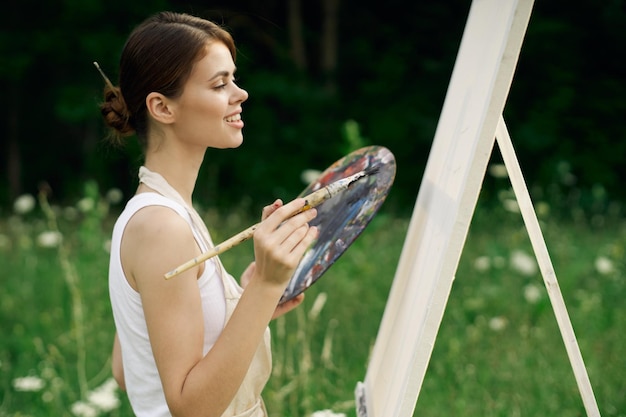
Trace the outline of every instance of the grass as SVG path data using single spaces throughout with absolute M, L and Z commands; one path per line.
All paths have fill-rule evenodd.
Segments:
M 84 198 L 73 208 L 47 208 L 44 199 L 34 211 L 0 215 L 0 324 L 0 416 L 132 416 L 124 395 L 110 387 L 109 357 L 113 332 L 106 278 L 108 263 L 107 243 L 118 206 L 99 196 L 96 184 L 87 184 Z M 585 414 L 565 349 L 519 214 L 484 205 L 476 211 L 416 408 L 418 416 L 581 416 Z M 303 307 L 272 323 L 274 372 L 264 396 L 272 416 L 305 417 L 325 408 L 354 417 L 354 385 L 365 377 L 369 354 L 374 343 L 409 221 L 382 211 L 349 250 L 307 294 Z M 626 309 L 622 306 L 626 291 L 624 256 L 626 249 L 626 224 L 618 213 L 599 212 L 589 221 L 583 216 L 542 215 L 542 227 L 602 416 L 626 416 Z M 226 215 L 209 210 L 204 214 L 217 242 L 254 222 L 238 210 Z M 252 257 L 249 242 L 221 256 L 226 266 L 237 277 Z

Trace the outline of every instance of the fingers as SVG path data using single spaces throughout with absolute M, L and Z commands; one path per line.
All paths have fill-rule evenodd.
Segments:
M 264 212 L 272 211 L 266 219 L 260 223 L 254 234 L 255 257 L 256 263 L 256 275 L 274 282 L 286 283 L 301 260 L 306 250 L 318 235 L 317 228 L 309 226 L 308 222 L 314 219 L 317 214 L 315 209 L 301 211 L 306 201 L 301 198 L 279 207 L 273 211 L 269 205 Z
M 264 207 L 262 211 L 262 218 L 261 216 L 262 221 L 266 219 L 274 212 L 283 205 L 283 204 L 282 200 L 278 199 L 272 204 Z
M 274 319 L 283 315 L 292 310 L 302 303 L 304 299 L 304 293 L 301 293 L 292 299 L 285 302 L 277 306 L 273 316 L 271 317 Z
M 295 255 L 299 257 L 303 255 L 305 251 L 317 236 L 317 228 L 314 226 L 309 226 L 307 222 L 297 228 L 285 238 L 282 244 L 285 248 L 291 252 L 296 252 Z
M 308 223 L 316 217 L 317 212 L 314 208 L 306 211 L 289 218 L 280 224 L 275 233 L 276 237 L 280 242 L 292 247 L 293 247 L 305 237 L 310 228 Z
M 263 223 L 268 223 L 269 227 L 277 228 L 282 223 L 295 215 L 305 207 L 305 198 L 298 198 L 288 203 L 283 205 L 281 201 L 277 200 L 273 205 L 264 207 L 263 214 L 268 214 Z
M 317 236 L 317 228 L 309 226 L 308 222 L 314 219 L 316 215 L 315 209 L 311 209 L 290 218 L 281 223 L 275 228 L 273 224 L 270 224 L 270 218 L 261 224 L 255 232 L 254 238 L 256 246 L 260 247 L 265 252 L 276 258 L 284 258 L 286 264 L 290 265 L 296 262 L 296 265 L 306 249 Z

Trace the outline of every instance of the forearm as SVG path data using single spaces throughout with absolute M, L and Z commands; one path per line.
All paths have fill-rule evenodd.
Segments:
M 141 294 L 151 307 L 149 311 L 155 333 L 153 351 L 163 380 L 166 397 L 173 416 L 221 416 L 237 393 L 246 375 L 286 286 L 306 250 L 317 234 L 316 228 L 308 226 L 308 222 L 316 216 L 315 208 L 295 215 L 304 205 L 304 199 L 297 199 L 279 208 L 259 225 L 254 235 L 255 261 L 250 280 L 228 322 L 211 350 L 203 357 L 198 342 L 202 340 L 202 313 L 196 304 L 189 304 L 198 288 L 190 281 L 191 275 L 181 275 L 178 280 L 179 285 L 178 292 L 172 292 L 174 287 L 165 288 L 164 284 L 154 299 L 150 299 L 150 294 Z M 165 300 L 170 307 L 169 316 L 163 317 L 163 307 Z M 179 334 L 175 341 L 171 334 Z M 183 341 L 194 341 L 193 345 Z M 181 249 L 173 247 L 172 252 Z
M 244 292 L 234 312 L 214 346 L 188 373 L 179 395 L 170 399 L 170 407 L 174 416 L 190 416 L 194 415 L 213 416 L 221 416 L 236 394 L 246 375 L 283 291 L 282 287 L 269 285 L 253 279 Z

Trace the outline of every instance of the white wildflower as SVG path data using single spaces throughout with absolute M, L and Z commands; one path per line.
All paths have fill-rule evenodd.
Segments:
M 510 263 L 513 269 L 525 276 L 532 276 L 536 274 L 538 269 L 536 261 L 533 257 L 529 255 L 525 252 L 520 250 L 514 250 L 511 256 Z
M 316 411 L 312 413 L 310 417 L 346 417 L 346 413 L 336 413 L 331 410 L 327 409 L 324 410 Z
M 508 176 L 508 172 L 506 166 L 503 164 L 491 164 L 488 169 L 488 173 L 495 178 L 507 178 Z
M 473 265 L 476 270 L 480 272 L 484 272 L 490 269 L 491 265 L 491 261 L 489 257 L 487 256 L 480 256 L 475 259 Z
M 40 391 L 45 385 L 44 380 L 36 376 L 28 376 L 24 377 L 17 378 L 13 380 L 13 386 L 16 391 L 29 392 L 35 392 Z
M 120 189 L 116 188 L 111 188 L 106 194 L 106 199 L 109 203 L 114 205 L 118 204 L 122 201 L 123 197 L 123 193 Z
M 595 267 L 598 273 L 605 275 L 612 273 L 614 269 L 613 262 L 609 259 L 608 258 L 603 256 L 600 256 L 596 258 L 595 263 Z
M 13 208 L 15 213 L 22 215 L 31 212 L 34 208 L 36 204 L 36 200 L 32 195 L 28 194 L 23 194 L 17 198 L 14 202 Z
M 535 304 L 541 299 L 542 295 L 541 288 L 538 286 L 534 284 L 529 284 L 524 287 L 524 297 L 527 302 L 531 304 Z
M 116 392 L 119 387 L 117 383 L 114 378 L 108 378 L 99 388 L 107 391 Z
M 98 417 L 98 410 L 92 405 L 82 401 L 79 401 L 71 405 L 71 411 L 75 416 L 80 417 Z
M 322 292 L 318 294 L 308 315 L 310 320 L 315 320 L 319 315 L 325 304 L 327 299 L 327 294 L 324 292 Z
M 56 231 L 44 231 L 38 235 L 37 239 L 37 243 L 40 247 L 49 248 L 53 248 L 59 246 L 62 240 L 62 236 L 60 232 Z
M 92 211 L 95 207 L 95 201 L 89 197 L 85 197 L 78 201 L 77 206 L 78 210 L 84 213 L 86 213 Z
M 501 316 L 497 316 L 490 319 L 488 324 L 490 329 L 497 332 L 504 330 L 507 326 L 508 322 L 507 319 Z
M 312 169 L 305 169 L 301 174 L 301 181 L 305 184 L 310 184 L 314 182 L 320 177 L 321 173 L 321 171 Z
M 116 393 L 117 385 L 115 381 L 111 378 L 103 384 L 89 393 L 87 397 L 89 403 L 98 409 L 104 412 L 109 412 L 119 407 L 120 405 L 120 401 Z
M 506 211 L 513 213 L 519 213 L 520 211 L 519 205 L 516 199 L 506 199 L 502 201 L 503 206 Z

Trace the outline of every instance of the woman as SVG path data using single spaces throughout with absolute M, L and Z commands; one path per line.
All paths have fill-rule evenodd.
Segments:
M 303 298 L 278 306 L 278 301 L 304 252 L 317 235 L 317 230 L 307 224 L 317 215 L 314 209 L 295 215 L 304 204 L 303 198 L 284 205 L 279 200 L 263 209 L 263 221 L 254 234 L 254 261 L 241 276 L 242 289 L 224 269 L 218 258 L 214 258 L 169 280 L 163 278 L 164 273 L 207 250 L 212 244 L 205 226 L 192 206 L 192 192 L 207 148 L 236 148 L 243 142 L 242 104 L 249 95 L 235 84 L 235 49 L 231 36 L 214 23 L 188 15 L 165 12 L 151 17 L 135 29 L 128 39 L 121 56 L 119 88 L 108 82 L 101 110 L 105 120 L 117 133 L 117 139 L 136 133 L 144 148 L 145 162 L 139 171 L 140 185 L 116 223 L 113 233 L 109 277 L 109 288 L 117 332 L 113 352 L 113 372 L 119 384 L 127 390 L 134 413 L 139 416 L 266 416 L 260 393 L 270 374 L 271 364 L 268 323 L 273 318 L 294 308 Z

